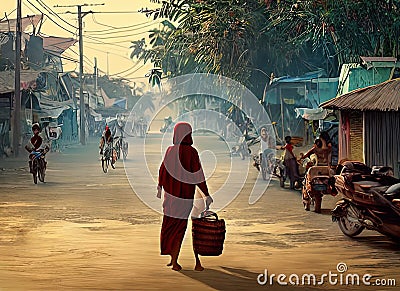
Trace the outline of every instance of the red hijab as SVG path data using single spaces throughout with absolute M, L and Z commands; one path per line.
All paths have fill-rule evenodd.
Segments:
M 197 150 L 192 147 L 193 142 L 192 137 L 192 129 L 189 123 L 183 122 L 178 122 L 174 128 L 173 145 L 168 148 L 165 155 L 159 171 L 159 186 L 163 187 L 166 192 L 174 196 L 187 199 L 194 199 L 195 186 L 198 185 L 204 194 L 208 195 L 208 189 L 206 184 L 204 175 L 199 158 Z

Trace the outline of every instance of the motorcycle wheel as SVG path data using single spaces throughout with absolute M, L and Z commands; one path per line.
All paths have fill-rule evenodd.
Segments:
M 358 235 L 364 230 L 364 226 L 363 226 L 358 223 L 351 221 L 355 219 L 349 212 L 349 207 L 347 207 L 346 211 L 346 215 L 339 218 L 338 220 L 338 224 L 340 229 L 346 236 L 353 237 Z

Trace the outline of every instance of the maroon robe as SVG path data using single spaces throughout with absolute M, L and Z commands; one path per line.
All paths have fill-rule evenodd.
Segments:
M 188 218 L 193 206 L 196 185 L 200 188 L 205 195 L 209 195 L 203 172 L 197 150 L 191 146 L 193 143 L 191 134 L 192 129 L 189 123 L 180 122 L 175 125 L 174 130 L 173 146 L 170 146 L 167 150 L 163 161 L 159 170 L 159 186 L 164 189 L 164 193 L 163 210 L 164 214 L 160 238 L 161 250 L 161 255 L 171 255 L 172 252 L 179 252 L 187 226 Z

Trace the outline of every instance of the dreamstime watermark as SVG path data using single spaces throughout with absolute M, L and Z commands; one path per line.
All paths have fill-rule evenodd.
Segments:
M 264 273 L 260 273 L 257 277 L 257 283 L 261 285 L 272 285 L 275 283 L 283 286 L 287 285 L 310 286 L 314 286 L 327 284 L 335 286 L 337 285 L 348 286 L 348 285 L 353 286 L 396 286 L 396 279 L 376 278 L 375 280 L 371 274 L 366 274 L 348 273 L 348 267 L 345 263 L 341 262 L 336 265 L 336 272 L 329 271 L 320 275 L 309 273 L 297 274 L 293 273 L 288 275 L 283 273 L 277 274 L 268 274 L 268 269 L 264 269 Z
M 275 132 L 269 116 L 255 95 L 247 88 L 234 80 L 221 76 L 209 74 L 189 74 L 166 80 L 162 83 L 161 90 L 155 90 L 146 93 L 136 103 L 129 116 L 124 129 L 128 136 L 129 150 L 129 157 L 124 163 L 125 170 L 132 189 L 141 200 L 150 208 L 162 213 L 162 204 L 155 196 L 158 174 L 158 168 L 168 147 L 172 144 L 172 130 L 173 124 L 183 121 L 191 124 L 194 134 L 203 134 L 213 137 L 199 153 L 204 170 L 205 178 L 212 181 L 213 175 L 218 176 L 218 188 L 211 193 L 214 199 L 213 210 L 218 211 L 227 206 L 240 192 L 246 183 L 252 160 L 248 159 L 243 160 L 237 156 L 230 155 L 232 150 L 244 136 L 244 126 L 240 127 L 237 122 L 237 116 L 249 117 L 256 131 L 260 131 L 263 126 L 275 143 Z M 267 189 L 270 179 L 263 180 L 260 173 L 258 178 L 252 185 L 248 200 L 250 205 L 256 203 Z M 161 139 L 159 130 L 163 117 L 171 115 L 171 126 L 163 129 Z M 197 184 L 198 176 L 194 173 L 185 173 L 183 182 Z M 139 120 L 146 126 L 146 131 L 152 130 L 149 134 L 138 136 L 136 128 Z M 233 118 L 223 113 L 229 107 L 234 108 Z M 187 172 L 179 162 L 177 173 Z M 184 176 L 173 177 L 178 180 L 182 180 Z M 203 103 L 214 103 L 207 106 Z M 182 201 L 185 205 L 188 201 Z M 175 175 L 173 170 L 170 174 Z

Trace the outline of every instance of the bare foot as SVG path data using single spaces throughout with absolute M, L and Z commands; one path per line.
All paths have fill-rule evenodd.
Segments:
M 177 271 L 183 270 L 182 269 L 182 268 L 179 264 L 175 264 L 174 266 L 173 264 L 172 270 Z
M 203 271 L 204 269 L 205 268 L 201 266 L 203 265 L 197 265 L 197 263 L 194 269 L 194 270 L 199 271 Z
M 172 261 L 168 263 L 167 266 L 172 266 Z

